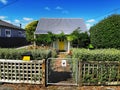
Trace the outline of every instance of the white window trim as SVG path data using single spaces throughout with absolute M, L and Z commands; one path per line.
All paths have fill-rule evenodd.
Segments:
M 5 31 L 5 37 L 12 37 L 11 36 L 11 30 L 7 29 Z M 10 35 L 8 36 L 6 33 L 6 31 L 10 31 Z

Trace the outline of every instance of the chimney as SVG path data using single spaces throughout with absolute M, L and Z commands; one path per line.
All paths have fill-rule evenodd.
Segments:
M 20 28 L 22 28 L 22 24 L 20 24 Z

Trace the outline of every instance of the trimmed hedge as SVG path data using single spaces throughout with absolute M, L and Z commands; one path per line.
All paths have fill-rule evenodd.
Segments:
M 114 14 L 110 16 L 109 16 L 106 18 L 105 18 L 98 23 L 91 27 L 90 30 L 90 40 L 92 45 L 96 48 L 120 48 L 120 14 Z
M 71 57 L 76 58 L 77 58 L 82 61 L 120 61 L 120 50 L 114 49 L 98 49 L 94 50 L 84 49 L 72 49 L 73 56 Z
M 55 57 L 56 56 L 56 52 L 54 50 L 50 50 L 49 48 L 49 50 L 43 49 L 29 50 L 24 49 L 24 50 L 10 49 L 0 49 L 0 59 L 7 59 L 20 60 L 22 59 L 22 55 L 25 53 L 30 52 L 32 54 L 32 58 L 33 60 L 37 60 L 46 59 L 50 57 Z

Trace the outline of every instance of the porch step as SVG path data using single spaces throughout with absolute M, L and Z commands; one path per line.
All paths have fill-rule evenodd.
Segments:
M 56 56 L 59 58 L 65 58 L 67 56 L 67 52 L 60 52 L 59 55 Z

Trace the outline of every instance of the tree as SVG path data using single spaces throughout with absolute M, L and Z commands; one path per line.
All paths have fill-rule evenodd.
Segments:
M 90 40 L 89 36 L 87 32 L 81 32 L 81 30 L 80 29 L 76 29 L 76 30 L 71 33 L 71 34 L 74 38 L 72 41 L 72 46 L 74 47 L 85 48 L 89 45 L 90 41 Z
M 44 34 L 36 35 L 36 44 L 38 45 L 42 45 L 43 44 L 49 46 L 52 42 L 56 40 L 56 35 L 51 32 L 46 33 L 48 34 Z
M 91 44 L 96 48 L 119 48 L 120 46 L 120 15 L 116 14 L 109 16 L 98 23 L 92 27 L 90 29 L 90 36 Z
M 38 21 L 34 21 L 32 22 L 25 26 L 27 27 L 25 27 L 27 39 L 29 42 L 33 42 L 34 40 L 34 33 L 38 23 Z

